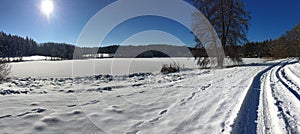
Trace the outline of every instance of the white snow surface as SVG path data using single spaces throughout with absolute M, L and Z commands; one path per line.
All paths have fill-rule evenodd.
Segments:
M 89 76 L 99 74 L 105 74 L 120 75 L 136 73 L 159 72 L 164 64 L 173 64 L 174 62 L 180 65 L 181 68 L 190 69 L 194 69 L 199 68 L 194 58 L 109 58 L 107 59 L 99 59 L 77 60 L 53 61 L 33 61 L 27 62 L 11 63 L 11 72 L 10 77 L 68 77 Z M 263 63 L 264 61 L 263 59 L 251 58 L 243 58 L 244 64 L 257 63 Z M 234 64 L 227 59 L 225 65 L 232 65 Z
M 25 61 L 41 61 L 46 60 L 44 61 L 49 60 L 60 60 L 63 58 L 56 57 L 52 57 L 44 56 L 37 55 L 33 56 L 27 56 L 19 57 L 15 57 L 3 58 L 6 59 L 10 59 L 12 61 L 16 61 L 20 60 Z
M 293 59 L 264 62 L 260 59 L 258 63 L 236 67 L 221 69 L 192 69 L 170 74 L 150 73 L 139 73 L 127 75 L 105 75 L 98 72 L 91 74 L 100 74 L 87 76 L 83 75 L 71 78 L 69 72 L 61 75 L 64 71 L 63 66 L 70 66 L 72 61 L 65 61 L 45 62 L 34 62 L 12 63 L 12 78 L 5 81 L 0 85 L 0 127 L 1 133 L 126 133 L 130 134 L 141 133 L 240 133 L 300 133 L 300 113 L 299 62 Z M 38 72 L 23 72 L 35 70 L 42 66 L 51 70 L 42 75 Z M 87 64 L 87 61 L 75 61 L 78 65 Z M 79 71 L 89 71 L 90 67 Z M 144 60 L 144 64 L 150 63 Z M 73 72 L 77 69 L 73 67 Z M 20 72 L 24 73 L 18 76 Z

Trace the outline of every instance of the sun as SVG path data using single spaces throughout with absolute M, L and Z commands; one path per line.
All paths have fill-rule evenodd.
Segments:
M 54 9 L 54 4 L 53 0 L 42 0 L 40 10 L 41 8 L 41 12 L 45 15 L 46 15 L 47 18 L 49 18 L 49 16 L 53 13 Z

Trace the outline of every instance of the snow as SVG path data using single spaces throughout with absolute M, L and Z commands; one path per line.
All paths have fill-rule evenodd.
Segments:
M 4 133 L 124 133 L 233 133 L 251 132 L 262 133 L 300 133 L 300 107 L 299 72 L 300 65 L 295 59 L 290 59 L 267 62 L 261 59 L 247 59 L 244 66 L 221 69 L 195 69 L 193 59 L 175 58 L 181 65 L 185 63 L 185 68 L 191 68 L 177 73 L 169 74 L 163 74 L 157 73 L 163 64 L 174 61 L 161 58 L 153 60 L 145 59 L 120 59 L 116 60 L 108 59 L 65 61 L 37 61 L 17 63 L 12 63 L 12 77 L 0 85 L 0 130 Z M 124 74 L 118 69 L 127 67 Z M 115 67 L 115 72 L 111 70 L 111 66 Z M 111 73 L 115 75 L 105 75 Z
M 61 58 L 57 57 L 52 57 L 44 56 L 37 55 L 33 56 L 23 56 L 22 58 L 18 57 L 10 57 L 9 59 L 12 61 L 17 61 L 21 59 L 23 60 L 21 61 L 36 61 L 51 60 L 61 60 Z
M 12 71 L 10 75 L 12 77 L 68 77 L 89 76 L 97 74 L 105 74 L 120 75 L 143 72 L 141 73 L 152 72 L 159 72 L 164 64 L 172 64 L 175 62 L 179 64 L 181 68 L 190 69 L 194 69 L 198 68 L 195 62 L 194 58 L 154 58 L 156 59 L 150 58 L 111 58 L 109 59 L 99 59 L 77 60 L 55 61 L 36 61 L 17 63 L 11 63 L 11 67 Z M 263 59 L 251 58 L 246 58 L 242 60 L 244 60 L 244 64 L 257 63 L 263 63 L 264 61 Z M 234 63 L 228 62 L 224 65 L 231 65 Z
M 33 61 L 48 60 L 60 60 L 62 59 L 58 57 L 54 57 L 42 56 L 37 55 L 35 56 L 30 56 L 22 57 L 22 60 L 27 61 Z
M 299 121 L 300 106 L 299 87 L 294 85 L 293 81 L 299 79 L 299 78 L 289 80 L 288 77 L 285 77 L 285 71 L 291 66 L 299 66 L 298 62 L 294 60 L 284 60 L 275 66 L 271 68 L 268 72 L 264 74 L 264 76 L 261 81 L 265 82 L 261 85 L 264 87 L 261 91 L 260 103 L 259 108 L 259 116 L 257 121 L 258 127 L 258 133 L 299 133 L 300 119 Z

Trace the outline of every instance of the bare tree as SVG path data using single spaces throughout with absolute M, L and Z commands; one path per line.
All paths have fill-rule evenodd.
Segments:
M 279 58 L 296 57 L 300 57 L 300 23 L 298 23 L 293 29 L 287 32 L 277 39 L 273 40 L 271 43 L 270 47 L 271 53 L 274 58 Z
M 248 31 L 248 27 L 249 25 L 248 23 L 251 17 L 249 12 L 245 10 L 244 6 L 244 2 L 240 0 L 193 0 L 193 3 L 196 8 L 206 16 L 215 29 L 218 35 L 221 40 L 222 46 L 225 49 L 227 46 L 229 49 L 226 49 L 225 54 L 230 57 L 233 61 L 237 62 L 241 62 L 241 58 L 237 52 L 232 52 L 236 50 L 237 49 L 230 49 L 233 48 L 237 45 L 243 44 L 243 43 L 247 42 L 247 37 L 246 35 Z M 223 66 L 223 63 L 218 63 L 219 65 L 217 66 Z M 201 44 L 202 43 L 198 43 L 198 45 Z M 230 52 L 227 51 L 232 51 Z

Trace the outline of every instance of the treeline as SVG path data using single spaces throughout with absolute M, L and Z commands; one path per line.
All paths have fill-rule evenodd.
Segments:
M 76 47 L 73 45 L 71 45 L 63 43 L 43 43 L 38 45 L 36 53 L 33 54 L 38 55 L 53 57 L 58 57 L 64 59 L 73 59 L 73 53 Z
M 3 33 L 5 32 L 0 32 L 0 46 L 1 56 L 2 58 L 7 57 L 18 57 L 34 55 L 36 53 L 38 45 L 37 44 L 33 39 L 29 38 L 28 37 L 24 38 L 17 36 L 9 34 Z
M 121 46 L 116 45 L 103 47 L 77 47 L 74 45 L 63 43 L 51 43 L 53 42 L 43 43 L 39 44 L 32 39 L 28 37 L 23 38 L 19 36 L 3 33 L 5 32 L 0 32 L 0 55 L 2 59 L 5 58 L 11 61 L 13 60 L 9 58 L 13 58 L 14 60 L 21 61 L 23 56 L 31 56 L 38 55 L 52 57 L 58 57 L 65 60 L 74 59 L 80 59 L 84 58 L 83 55 L 87 54 L 106 53 L 111 54 L 115 54 L 115 57 L 122 58 L 141 58 L 164 57 L 170 57 L 168 56 L 177 57 L 188 57 L 196 54 L 200 55 L 205 56 L 205 49 L 198 49 L 189 47 L 188 49 L 182 46 L 162 45 L 133 46 Z M 188 50 L 192 51 L 190 54 Z M 155 51 L 160 50 L 162 51 Z
M 53 57 L 59 57 L 63 59 L 71 59 L 73 58 L 73 54 L 75 47 L 76 46 L 68 44 L 62 43 L 45 43 L 39 44 L 32 39 L 27 37 L 25 38 L 19 36 L 3 33 L 5 32 L 0 32 L 0 50 L 1 58 L 7 58 L 10 62 L 10 58 L 13 57 L 18 58 L 18 60 L 22 60 L 22 57 L 27 56 L 39 55 Z
M 250 42 L 245 45 L 242 48 L 241 46 L 241 50 L 240 50 L 243 55 L 243 57 L 250 58 L 258 58 L 267 57 L 265 58 L 273 57 L 272 53 L 271 52 L 271 48 L 272 40 L 264 40 L 266 41 L 258 42 Z
M 268 40 L 260 42 L 252 42 L 248 43 L 244 46 L 243 47 L 242 53 L 243 53 L 245 57 L 269 57 L 278 59 L 279 58 L 296 57 L 300 57 L 300 23 L 298 23 L 293 29 L 287 32 L 277 39 L 272 40 Z
M 295 57 L 300 57 L 300 23 L 298 23 L 293 29 L 287 32 L 279 38 L 271 42 L 270 46 L 271 56 L 277 58 Z
M 185 47 L 166 45 L 159 45 L 137 46 L 123 46 L 121 47 L 117 45 L 98 48 L 99 47 L 77 47 L 74 45 L 63 43 L 43 43 L 39 44 L 32 39 L 28 37 L 23 38 L 19 36 L 3 33 L 5 32 L 0 32 L 0 58 L 6 58 L 10 61 L 9 57 L 19 57 L 19 61 L 23 59 L 21 58 L 25 56 L 42 55 L 40 56 L 59 57 L 65 59 L 83 58 L 84 54 L 106 53 L 113 54 L 117 54 L 117 57 L 136 57 L 140 58 L 163 57 L 168 57 L 166 53 L 171 54 L 174 57 L 186 57 L 190 56 L 199 57 L 208 57 L 204 48 L 200 48 L 188 47 L 188 49 L 191 53 L 186 53 Z M 236 57 L 257 58 L 279 58 L 296 57 L 300 57 L 300 23 L 291 30 L 287 32 L 277 39 L 272 40 L 268 40 L 260 42 L 250 42 L 240 46 L 225 46 L 224 50 L 226 56 L 231 55 L 236 55 Z M 149 50 L 139 54 L 140 53 L 135 54 L 136 52 L 140 52 L 142 50 Z M 163 50 L 165 53 L 155 50 Z
M 85 48 L 87 47 L 81 48 L 76 48 L 76 52 L 74 53 L 76 58 L 82 58 L 80 57 L 76 57 L 79 55 L 100 53 L 104 53 L 113 54 L 115 58 L 143 58 L 164 57 L 193 57 L 193 55 L 201 55 L 205 56 L 206 54 L 205 49 L 181 46 L 177 46 L 162 44 L 154 44 L 150 45 L 132 46 L 131 45 L 127 46 L 122 46 L 116 45 L 103 47 L 97 48 L 99 47 L 89 48 Z
M 63 43 L 55 43 L 51 42 L 45 43 L 41 43 L 39 44 L 31 38 L 27 37 L 24 38 L 16 35 L 7 34 L 2 31 L 1 33 L 0 31 L 0 58 L 4 59 L 5 58 L 9 61 L 13 60 L 22 61 L 22 57 L 38 55 L 52 57 L 58 57 L 64 60 L 67 60 L 74 59 L 74 57 L 78 59 L 83 58 L 84 53 L 85 54 L 106 53 L 115 53 L 117 50 L 119 46 L 115 45 L 115 46 L 100 47 L 102 48 L 92 47 L 91 48 L 85 47 L 76 47 L 75 45 Z M 73 53 L 75 52 L 75 49 L 77 53 Z M 57 58 L 52 58 L 55 59 Z

